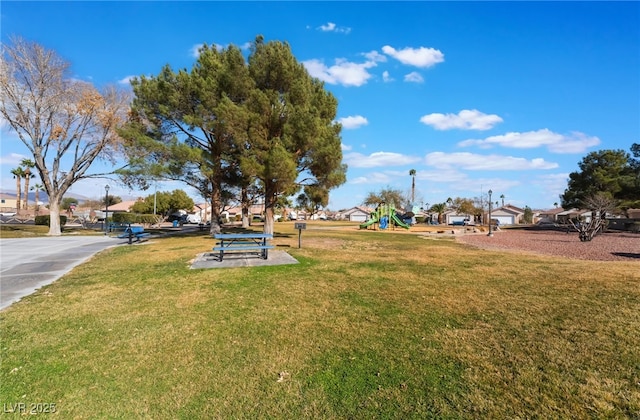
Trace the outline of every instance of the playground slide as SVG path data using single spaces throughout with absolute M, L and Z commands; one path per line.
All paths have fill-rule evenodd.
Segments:
M 410 229 L 410 226 L 405 223 L 394 213 L 391 216 L 391 218 L 396 225 L 403 228 L 408 229 Z
M 373 224 L 378 222 L 378 219 L 374 217 L 375 218 L 372 218 L 368 221 L 364 223 L 359 225 L 360 230 L 361 229 L 364 229 Z

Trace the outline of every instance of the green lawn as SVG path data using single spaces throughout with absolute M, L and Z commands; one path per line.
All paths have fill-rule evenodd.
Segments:
M 212 246 L 213 240 L 199 232 L 187 236 L 156 239 L 139 246 L 123 246 L 103 252 L 52 285 L 0 312 L 1 344 L 0 395 L 5 412 L 17 404 L 53 404 L 60 418 L 463 418 L 640 418 L 640 272 L 638 262 L 590 262 L 480 250 L 445 239 L 428 240 L 412 234 L 320 228 L 335 226 L 327 222 L 308 222 L 301 249 L 292 223 L 277 223 L 275 244 L 297 258 L 301 264 L 250 268 L 190 270 L 189 261 Z

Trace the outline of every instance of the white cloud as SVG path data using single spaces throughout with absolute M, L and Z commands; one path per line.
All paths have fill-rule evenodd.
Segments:
M 352 146 L 344 144 L 345 143 L 341 143 L 341 150 L 346 151 L 348 151 L 352 150 Z
M 19 165 L 21 161 L 27 157 L 26 155 L 22 155 L 17 153 L 11 153 L 5 156 L 0 156 L 0 164 L 5 165 Z
M 488 148 L 496 145 L 506 147 L 524 149 L 546 146 L 549 151 L 556 153 L 583 153 L 590 147 L 600 144 L 600 140 L 598 137 L 588 136 L 580 132 L 573 132 L 568 135 L 563 135 L 546 129 L 526 132 L 512 132 L 502 135 L 488 137 L 485 139 L 468 139 L 457 144 L 462 147 L 473 146 Z
M 536 158 L 529 160 L 518 157 L 499 155 L 482 155 L 463 152 L 459 153 L 455 153 L 433 152 L 426 155 L 425 160 L 426 164 L 434 167 L 443 169 L 456 168 L 468 170 L 525 170 L 538 169 L 542 170 L 558 168 L 558 163 L 548 162 L 541 158 Z
M 132 75 L 128 75 L 130 76 L 127 76 L 117 82 L 119 84 L 129 86 L 132 79 L 133 79 L 139 76 Z
M 336 28 L 336 24 L 331 22 L 329 22 L 325 25 L 321 25 L 319 28 L 320 30 L 325 31 L 332 31 Z
M 350 184 L 369 184 L 384 183 L 388 183 L 391 181 L 391 177 L 384 173 L 378 172 L 374 172 L 368 174 L 364 176 L 357 177 L 349 181 Z
M 189 51 L 191 56 L 195 58 L 198 58 L 200 54 L 200 50 L 203 46 L 204 44 L 202 43 L 197 44 L 193 45 Z
M 418 73 L 416 72 L 412 72 L 404 76 L 404 80 L 405 82 L 422 83 L 424 80 L 422 76 Z
M 421 47 L 416 49 L 407 47 L 401 50 L 397 50 L 390 46 L 384 46 L 382 49 L 384 53 L 396 59 L 402 63 L 408 65 L 410 65 L 422 68 L 427 68 L 444 61 L 444 54 L 440 51 L 436 49 Z
M 435 113 L 424 115 L 419 121 L 438 130 L 460 129 L 467 130 L 487 130 L 493 128 L 496 124 L 500 123 L 504 120 L 497 115 L 493 114 L 489 115 L 475 109 L 471 110 L 463 110 L 456 114 L 448 113 L 450 114 Z
M 385 62 L 387 61 L 387 57 L 374 50 L 367 53 L 363 53 L 362 55 L 369 61 L 376 62 Z
M 358 115 L 354 116 L 350 116 L 342 118 L 338 120 L 342 125 L 346 129 L 355 129 L 368 124 L 368 120 L 365 117 Z
M 347 27 L 341 27 L 332 22 L 327 22 L 329 23 L 319 26 L 317 29 L 324 32 L 331 32 L 342 33 L 347 34 L 351 32 L 351 28 Z
M 368 61 L 364 63 L 356 63 L 347 61 L 343 59 L 336 59 L 335 65 L 328 67 L 322 61 L 315 59 L 303 61 L 303 64 L 308 71 L 310 75 L 330 84 L 338 84 L 346 86 L 362 86 L 373 76 L 366 70 L 377 65 L 374 61 Z
M 388 71 L 384 71 L 382 75 L 383 77 L 383 81 L 386 82 L 390 82 L 394 80 L 394 79 L 390 77 L 390 75 Z
M 549 197 L 559 197 L 559 195 L 563 194 L 566 188 L 569 177 L 569 173 L 558 173 L 556 174 L 547 174 L 541 175 L 535 178 L 532 183 L 540 186 L 542 190 L 546 192 Z M 554 199 L 555 202 L 559 202 L 559 199 Z M 547 205 L 552 206 L 553 202 L 552 202 Z
M 198 58 L 200 54 L 200 50 L 204 45 L 203 43 L 199 43 L 192 46 L 189 52 L 191 56 L 197 59 Z M 224 47 L 223 45 L 213 43 L 215 44 L 211 44 L 207 45 L 211 48 L 211 47 L 215 47 L 218 51 L 221 51 Z M 245 43 L 242 48 L 244 47 L 244 45 L 250 46 L 252 44 L 248 43 Z
M 357 153 L 349 153 L 344 156 L 344 160 L 350 168 L 363 168 L 380 167 L 397 166 L 414 163 L 420 161 L 418 157 L 403 155 L 398 153 L 386 152 L 376 152 L 367 156 Z

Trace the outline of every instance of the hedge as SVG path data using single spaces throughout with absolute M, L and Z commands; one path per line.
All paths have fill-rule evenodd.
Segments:
M 50 215 L 40 215 L 35 217 L 35 222 L 34 220 L 35 225 L 51 226 L 50 225 Z M 67 220 L 67 216 L 63 215 L 59 215 L 60 221 L 60 225 L 63 226 L 66 224 Z
M 154 224 L 158 222 L 159 216 L 152 214 L 121 213 L 112 213 L 112 219 L 113 223 L 126 224 Z

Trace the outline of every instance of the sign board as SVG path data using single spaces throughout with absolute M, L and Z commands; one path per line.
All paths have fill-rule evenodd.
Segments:
M 294 228 L 299 230 L 306 229 L 306 223 L 295 223 L 294 226 Z

